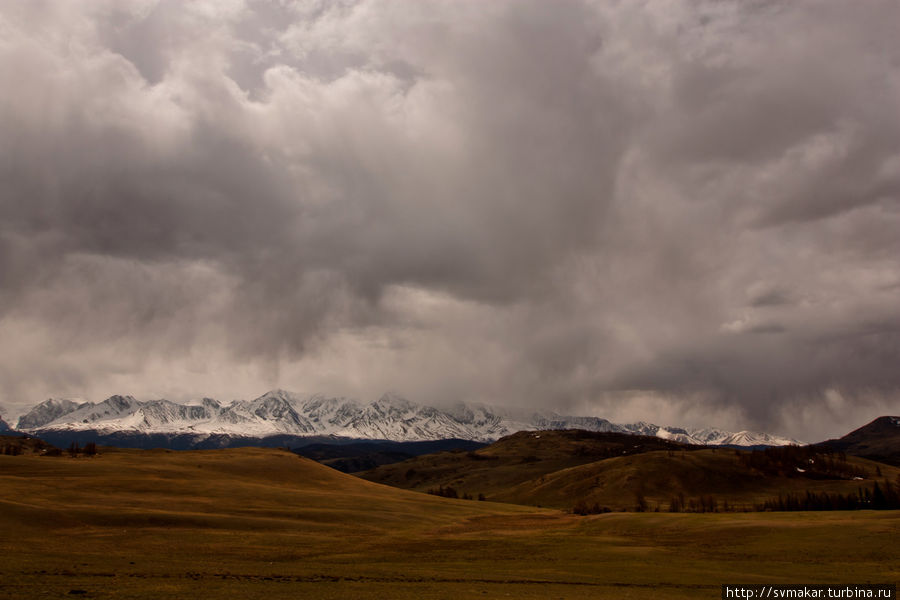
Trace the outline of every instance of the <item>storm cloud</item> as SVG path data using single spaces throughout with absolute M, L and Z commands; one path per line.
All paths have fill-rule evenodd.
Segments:
M 53 395 L 102 399 L 113 392 L 174 399 L 251 397 L 273 387 L 370 397 L 392 388 L 422 403 L 478 401 L 675 424 L 757 428 L 815 441 L 900 408 L 900 51 L 897 2 L 463 2 L 41 1 L 0 3 L 0 386 L 0 403 L 27 406 Z

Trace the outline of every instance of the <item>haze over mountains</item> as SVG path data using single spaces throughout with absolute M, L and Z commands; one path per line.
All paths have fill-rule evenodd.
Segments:
M 130 396 L 114 395 L 101 402 L 77 402 L 65 399 L 49 399 L 35 406 L 18 420 L 17 429 L 42 436 L 70 433 L 125 436 L 156 435 L 189 436 L 189 445 L 214 437 L 226 444 L 229 437 L 258 438 L 273 436 L 322 437 L 403 441 L 420 441 L 452 438 L 488 442 L 519 431 L 555 429 L 581 429 L 591 431 L 641 434 L 689 444 L 742 446 L 783 445 L 800 442 L 786 438 L 750 431 L 732 432 L 714 428 L 680 428 L 644 423 L 617 424 L 598 417 L 560 415 L 549 411 L 533 412 L 476 404 L 459 404 L 447 409 L 417 404 L 389 392 L 375 401 L 367 403 L 354 399 L 317 394 L 305 396 L 281 390 L 273 390 L 253 400 L 236 400 L 226 405 L 207 397 L 194 404 L 181 404 L 165 400 L 139 401 Z

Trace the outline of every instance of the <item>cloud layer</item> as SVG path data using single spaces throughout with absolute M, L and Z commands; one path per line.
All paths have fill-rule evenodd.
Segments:
M 424 403 L 474 400 L 678 423 L 754 427 L 811 439 L 842 433 L 873 415 L 900 410 L 900 45 L 894 30 L 900 14 L 897 2 L 876 0 L 861 6 L 838 2 L 294 2 L 48 1 L 4 4 L 0 11 L 0 335 L 0 402 L 15 406 L 54 396 L 246 397 L 273 387 L 373 396 L 393 387 Z

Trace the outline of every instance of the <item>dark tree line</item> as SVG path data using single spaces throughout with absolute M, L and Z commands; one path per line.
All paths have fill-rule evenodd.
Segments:
M 769 476 L 802 477 L 812 479 L 852 479 L 856 477 L 866 478 L 870 475 L 866 469 L 848 462 L 845 452 L 823 451 L 818 448 L 806 446 L 783 446 L 745 452 L 736 452 L 740 463 L 745 467 Z
M 13 444 L 5 444 L 3 447 L 2 454 L 5 455 L 17 456 L 22 454 L 22 450 L 21 446 Z
M 590 505 L 585 501 L 582 500 L 575 504 L 572 510 L 573 514 L 581 515 L 598 514 L 611 512 L 611 508 L 604 506 L 600 506 L 597 502 Z
M 853 493 L 819 492 L 810 491 L 783 494 L 752 506 L 729 503 L 728 500 L 719 500 L 708 494 L 687 499 L 683 493 L 672 496 L 669 502 L 668 512 L 704 513 L 713 512 L 792 511 L 867 510 L 900 510 L 900 476 L 894 484 L 886 479 L 880 482 L 876 481 L 869 487 L 861 486 Z M 571 510 L 573 514 L 584 515 L 610 512 L 609 507 L 602 507 L 596 503 L 589 505 L 585 500 L 579 500 Z M 637 512 L 645 512 L 649 509 L 641 494 L 637 493 L 637 504 L 631 509 Z M 661 509 L 658 505 L 655 512 Z
M 857 493 L 846 494 L 823 492 L 818 493 L 808 491 L 804 494 L 790 494 L 782 495 L 755 506 L 758 511 L 814 511 L 837 510 L 883 510 L 900 509 L 900 487 L 893 485 L 885 479 L 881 484 L 874 482 L 871 488 L 859 488 Z
M 698 513 L 715 512 L 730 512 L 735 509 L 726 500 L 720 505 L 712 495 L 702 495 L 697 497 L 686 499 L 683 493 L 679 493 L 678 495 L 671 498 L 669 504 L 669 512 L 694 512 Z
M 820 492 L 809 491 L 798 493 L 787 493 L 754 505 L 752 509 L 756 511 L 816 511 L 839 510 L 873 510 L 900 509 L 900 479 L 896 485 L 884 479 L 881 483 L 876 481 L 869 487 L 861 487 L 854 493 Z M 747 511 L 746 507 L 739 507 L 725 500 L 719 503 L 710 495 L 702 496 L 685 500 L 683 493 L 670 499 L 669 512 L 724 512 Z
M 81 454 L 88 456 L 93 456 L 98 453 L 96 443 L 92 442 L 87 443 L 82 449 L 77 442 L 72 442 L 67 451 L 70 456 L 74 458 Z
M 433 488 L 427 490 L 427 494 L 448 498 L 470 500 L 474 499 L 470 494 L 466 493 L 460 494 L 455 488 L 439 486 L 437 489 Z M 486 500 L 484 494 L 478 493 L 477 500 L 482 501 Z

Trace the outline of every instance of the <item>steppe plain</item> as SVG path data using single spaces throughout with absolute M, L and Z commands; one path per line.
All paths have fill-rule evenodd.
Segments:
M 367 482 L 281 450 L 250 448 L 208 451 L 127 450 L 103 448 L 97 456 L 0 456 L 0 598 L 319 598 L 718 598 L 722 583 L 891 583 L 900 579 L 900 511 L 773 513 L 611 513 L 581 517 L 556 509 L 443 498 Z

